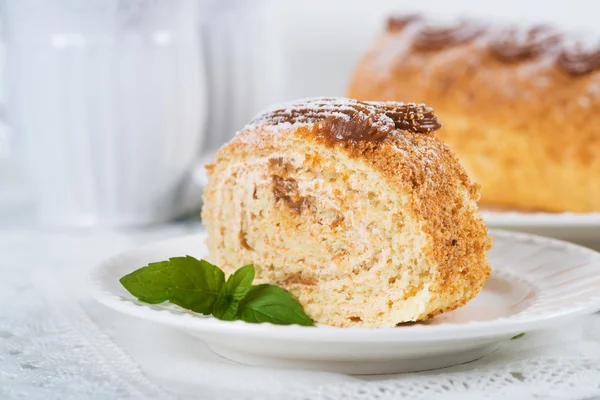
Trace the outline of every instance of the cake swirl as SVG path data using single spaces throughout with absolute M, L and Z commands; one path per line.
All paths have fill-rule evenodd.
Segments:
M 217 152 L 214 163 L 207 167 L 208 182 L 203 197 L 202 220 L 206 227 L 210 260 L 229 274 L 245 263 L 255 264 L 257 284 L 268 283 L 281 286 L 300 302 L 308 316 L 317 323 L 341 327 L 393 327 L 401 323 L 425 320 L 463 305 L 478 294 L 491 272 L 486 253 L 493 243 L 477 210 L 478 186 L 471 181 L 450 148 L 434 134 L 420 134 L 440 125 L 429 108 L 412 104 L 360 102 L 344 98 L 315 98 L 278 106 L 258 116 Z M 369 128 L 355 140 L 353 131 L 344 124 Z M 341 141 L 331 142 L 328 138 L 330 127 Z M 379 142 L 370 141 L 387 132 L 392 132 Z
M 263 113 L 252 121 L 251 125 L 303 124 L 320 124 L 321 134 L 331 141 L 378 141 L 397 130 L 423 134 L 428 134 L 440 128 L 441 124 L 435 115 L 433 109 L 424 105 L 418 105 L 414 103 L 357 101 L 350 99 L 315 98 L 303 100 L 274 108 Z
M 427 24 L 421 27 L 415 34 L 413 42 L 413 47 L 422 50 L 437 50 L 445 47 L 463 43 L 470 41 L 483 32 L 485 30 L 479 25 L 469 21 L 462 20 L 449 25 L 433 24 Z
M 560 43 L 561 35 L 556 31 L 550 27 L 543 25 L 539 25 L 530 28 L 524 27 L 515 28 L 515 27 L 504 30 L 501 34 L 490 43 L 490 48 L 493 54 L 500 60 L 506 62 L 515 62 L 533 58 L 538 56 L 545 51 L 554 47 Z
M 600 69 L 600 41 L 596 41 L 591 44 L 582 40 L 579 40 L 565 45 L 556 60 L 558 66 L 567 73 L 573 76 L 582 76 L 590 73 L 596 70 Z

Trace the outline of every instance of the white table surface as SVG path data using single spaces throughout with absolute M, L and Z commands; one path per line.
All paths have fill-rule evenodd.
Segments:
M 345 399 L 378 400 L 404 397 L 430 399 L 463 398 L 531 398 L 533 394 L 546 398 L 600 398 L 600 315 L 590 316 L 553 330 L 529 333 L 523 338 L 507 342 L 496 352 L 473 363 L 446 369 L 413 374 L 360 377 L 310 371 L 277 370 L 243 366 L 223 359 L 210 352 L 201 341 L 172 329 L 122 315 L 97 303 L 86 294 L 84 279 L 87 270 L 104 258 L 138 244 L 200 231 L 199 223 L 181 223 L 148 229 L 116 232 L 62 232 L 13 227 L 0 232 L 0 398 L 59 399 L 149 398 L 216 399 L 242 398 L 247 399 Z

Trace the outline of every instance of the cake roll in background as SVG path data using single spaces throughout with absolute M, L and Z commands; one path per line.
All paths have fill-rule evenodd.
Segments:
M 548 25 L 523 25 L 513 26 L 488 24 L 484 19 L 457 19 L 443 22 L 418 14 L 389 17 L 388 24 L 361 59 L 349 84 L 348 95 L 363 100 L 397 100 L 405 98 L 430 104 L 445 124 L 438 136 L 451 145 L 468 172 L 482 187 L 482 207 L 528 211 L 571 212 L 582 213 L 600 211 L 600 127 L 598 122 L 600 107 L 600 36 L 567 33 Z

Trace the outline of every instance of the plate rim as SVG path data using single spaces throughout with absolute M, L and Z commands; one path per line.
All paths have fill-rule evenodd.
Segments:
M 238 321 L 223 321 L 189 312 L 176 314 L 167 309 L 159 310 L 150 307 L 151 305 L 122 298 L 101 285 L 102 272 L 127 254 L 144 252 L 156 246 L 167 246 L 172 243 L 188 240 L 196 240 L 200 243 L 206 236 L 205 230 L 200 232 L 153 242 L 130 248 L 102 261 L 88 271 L 86 285 L 91 295 L 99 302 L 108 307 L 129 315 L 197 333 L 228 335 L 243 335 L 248 338 L 292 341 L 345 343 L 352 342 L 434 342 L 507 336 L 548 327 L 566 319 L 593 313 L 600 310 L 600 291 L 583 301 L 576 302 L 549 312 L 496 318 L 491 320 L 456 323 L 445 322 L 434 325 L 417 324 L 403 327 L 387 327 L 375 328 L 319 326 L 315 328 L 296 325 L 281 326 L 268 323 L 254 324 Z M 584 252 L 593 257 L 590 263 L 597 264 L 600 274 L 600 253 L 580 245 L 548 237 L 519 232 L 507 231 L 499 229 L 490 229 L 489 234 L 493 237 L 512 238 L 521 241 L 530 241 L 555 247 L 562 247 L 572 251 Z
M 585 228 L 600 227 L 600 212 L 580 213 L 565 212 L 561 213 L 537 212 L 507 211 L 494 211 L 481 209 L 479 211 L 489 228 L 494 227 L 519 227 L 523 228 L 527 227 L 532 228 Z

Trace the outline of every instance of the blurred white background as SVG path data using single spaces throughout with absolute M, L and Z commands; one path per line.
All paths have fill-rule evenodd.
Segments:
M 283 83 L 274 79 L 275 85 L 283 85 L 281 92 L 274 101 L 289 100 L 302 97 L 343 95 L 349 78 L 358 59 L 374 37 L 383 27 L 387 17 L 395 12 L 423 12 L 440 16 L 450 16 L 466 15 L 501 21 L 553 23 L 574 30 L 599 30 L 600 2 L 588 0 L 555 0 L 551 1 L 533 0 L 486 1 L 468 0 L 422 0 L 418 1 L 396 0 L 274 0 L 272 4 L 274 15 L 273 25 L 280 28 L 280 39 L 282 47 Z M 6 125 L 0 123 L 0 226 L 21 224 L 27 209 L 28 196 L 24 188 L 23 175 L 19 167 L 15 136 Z M 248 117 L 227 116 L 229 125 L 222 141 L 232 136 Z M 0 76 L 4 76 L 5 57 L 0 51 Z M 0 79 L 0 101 L 4 99 L 6 82 Z M 0 107 L 0 121 L 3 115 Z

